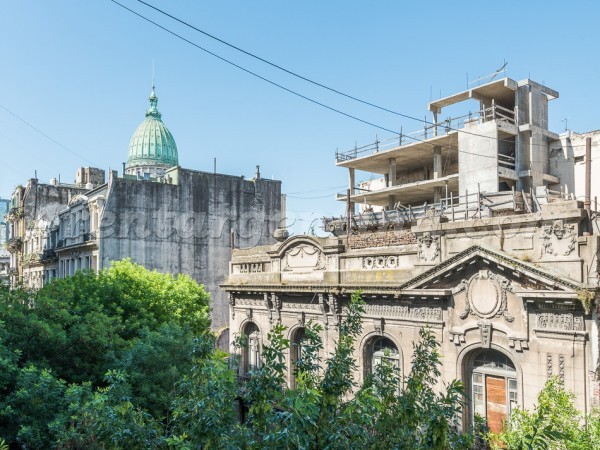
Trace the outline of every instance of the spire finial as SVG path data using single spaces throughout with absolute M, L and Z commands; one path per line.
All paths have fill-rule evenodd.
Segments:
M 155 89 L 154 82 L 153 80 L 152 86 L 152 90 L 149 99 L 150 105 L 148 109 L 146 111 L 146 117 L 151 116 L 156 117 L 154 118 L 160 119 L 161 115 L 157 108 L 158 98 L 155 93 Z
M 153 58 L 152 63 L 152 91 L 154 91 L 155 85 L 155 63 Z

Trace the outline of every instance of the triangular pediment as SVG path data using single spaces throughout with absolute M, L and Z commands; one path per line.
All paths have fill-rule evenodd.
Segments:
M 452 289 L 460 280 L 468 278 L 478 271 L 485 270 L 500 274 L 508 279 L 515 281 L 527 291 L 538 292 L 549 291 L 573 295 L 579 290 L 588 288 L 584 284 L 565 278 L 553 273 L 545 268 L 541 269 L 533 264 L 520 260 L 503 252 L 480 246 L 472 246 L 428 270 L 402 284 L 399 288 L 404 291 Z

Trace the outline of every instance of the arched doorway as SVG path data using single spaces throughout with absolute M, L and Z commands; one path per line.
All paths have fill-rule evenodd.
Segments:
M 468 362 L 468 378 L 470 382 L 471 401 L 470 406 L 471 422 L 476 414 L 486 419 L 490 431 L 497 433 L 501 431 L 505 421 L 509 418 L 512 411 L 517 404 L 518 392 L 517 372 L 514 364 L 508 356 L 498 350 L 490 349 L 481 349 L 474 352 Z

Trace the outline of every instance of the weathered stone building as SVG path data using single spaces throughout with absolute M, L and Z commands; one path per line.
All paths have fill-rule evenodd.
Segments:
M 7 248 L 11 254 L 10 268 L 11 282 L 14 286 L 21 283 L 30 288 L 40 288 L 45 281 L 57 276 L 57 257 L 55 250 L 58 225 L 57 219 L 59 212 L 68 207 L 70 201 L 76 196 L 89 190 L 94 186 L 92 182 L 83 178 L 85 173 L 93 172 L 95 185 L 104 183 L 104 171 L 98 169 L 80 168 L 77 173 L 76 182 L 72 184 L 62 183 L 53 178 L 48 184 L 40 183 L 34 178 L 29 180 L 24 187 L 19 185 L 12 194 L 10 208 L 7 217 L 9 236 L 7 243 Z
M 224 294 L 219 287 L 226 276 L 233 246 L 263 245 L 274 242 L 273 233 L 282 218 L 281 181 L 261 179 L 259 172 L 251 179 L 235 176 L 184 169 L 178 166 L 178 153 L 174 138 L 162 121 L 153 87 L 145 119 L 135 131 L 130 142 L 128 158 L 123 175 L 111 170 L 105 183 L 103 170 L 101 182 L 95 179 L 98 169 L 81 168 L 75 185 L 42 185 L 31 179 L 26 189 L 16 191 L 12 198 L 20 205 L 11 218 L 14 265 L 23 281 L 31 287 L 40 287 L 44 280 L 72 275 L 78 270 L 97 271 L 109 266 L 111 261 L 129 258 L 147 268 L 174 274 L 185 273 L 205 285 L 212 298 L 212 326 L 218 330 L 226 329 L 228 322 L 228 305 Z M 46 193 L 43 201 L 32 195 L 35 186 Z M 28 269 L 19 269 L 22 260 L 28 260 Z M 35 239 L 27 236 L 35 234 Z
M 0 284 L 9 284 L 10 254 L 6 248 L 7 242 L 9 237 L 8 230 L 7 216 L 10 209 L 10 200 L 0 198 Z
M 598 403 L 600 370 L 596 294 L 599 278 L 599 230 L 596 212 L 579 200 L 576 157 L 569 148 L 573 141 L 548 131 L 548 101 L 559 96 L 557 92 L 530 80 L 516 81 L 504 78 L 429 104 L 435 118 L 445 106 L 471 99 L 479 100 L 480 112 L 427 125 L 420 135 L 398 136 L 386 148 L 385 143 L 337 155 L 337 165 L 349 169 L 349 190 L 338 198 L 348 201 L 349 217 L 326 219 L 324 225 L 333 237 L 296 236 L 275 245 L 235 250 L 226 285 L 230 301 L 230 333 L 249 336 L 249 345 L 240 352 L 242 376 L 260 362 L 260 353 L 270 328 L 276 323 L 285 324 L 292 347 L 288 360 L 290 385 L 294 383 L 293 362 L 302 343 L 306 321 L 321 321 L 326 354 L 332 350 L 349 296 L 361 289 L 367 304 L 362 333 L 355 349 L 359 382 L 381 358 L 389 358 L 405 375 L 410 369 L 413 342 L 422 326 L 431 326 L 440 344 L 443 361 L 441 383 L 457 379 L 464 381 L 470 401 L 463 417 L 466 425 L 476 413 L 487 418 L 490 428 L 497 432 L 516 404 L 530 409 L 546 380 L 555 374 L 576 397 L 576 406 L 584 412 Z M 383 174 L 383 180 L 369 190 L 355 190 L 357 171 Z M 368 205 L 364 212 L 354 214 L 355 202 Z M 589 190 L 580 194 L 592 198 Z

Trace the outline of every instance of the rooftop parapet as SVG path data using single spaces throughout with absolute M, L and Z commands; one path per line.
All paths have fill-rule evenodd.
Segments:
M 360 232 L 380 230 L 402 229 L 410 226 L 420 220 L 435 217 L 448 222 L 471 220 L 477 220 L 494 217 L 526 214 L 541 211 L 546 204 L 562 202 L 572 202 L 576 200 L 573 194 L 555 191 L 545 188 L 540 188 L 535 192 L 527 193 L 513 190 L 491 193 L 477 192 L 463 196 L 450 196 L 437 203 L 425 204 L 418 206 L 396 204 L 393 209 L 381 211 L 367 211 L 360 213 L 352 214 L 349 221 L 347 216 L 323 218 L 323 229 L 337 236 L 346 235 L 349 225 L 352 232 Z

